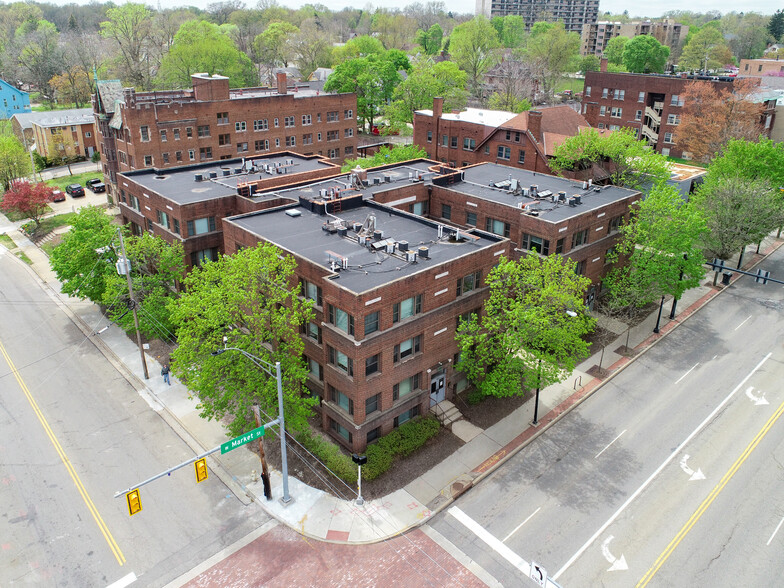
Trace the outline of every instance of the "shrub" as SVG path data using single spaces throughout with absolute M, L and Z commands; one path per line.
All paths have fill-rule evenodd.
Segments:
M 391 468 L 396 457 L 409 455 L 424 445 L 428 440 L 437 435 L 440 427 L 439 421 L 433 417 L 425 417 L 413 420 L 402 425 L 367 448 L 366 454 L 368 459 L 366 464 L 363 468 L 363 479 L 371 480 L 376 478 Z
M 345 455 L 337 445 L 320 435 L 307 430 L 300 432 L 297 436 L 297 440 L 319 459 L 326 467 L 347 483 L 352 484 L 356 484 L 357 480 L 357 467 L 349 456 Z
M 474 388 L 468 393 L 466 397 L 468 404 L 472 405 L 476 405 L 480 403 L 485 397 L 485 396 L 479 388 Z
M 94 163 L 100 162 L 101 158 L 100 152 L 96 151 L 92 154 L 91 161 Z

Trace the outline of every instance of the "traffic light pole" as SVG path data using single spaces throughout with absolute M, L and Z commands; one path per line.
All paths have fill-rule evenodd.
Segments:
M 764 270 L 758 269 L 756 273 L 754 273 L 739 269 L 734 269 L 729 273 L 737 273 L 754 277 L 756 282 L 760 282 L 764 284 L 771 282 L 780 284 L 784 284 L 784 281 L 769 277 L 771 273 Z M 706 262 L 706 265 L 710 266 L 712 270 L 716 272 L 717 274 L 722 272 L 725 268 L 723 260 L 716 259 L 712 262 Z

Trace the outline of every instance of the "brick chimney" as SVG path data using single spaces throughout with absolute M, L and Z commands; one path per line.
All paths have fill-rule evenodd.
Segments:
M 277 92 L 280 94 L 287 94 L 287 74 L 284 72 L 279 72 L 276 74 L 277 82 Z
M 542 111 L 530 110 L 528 112 L 528 129 L 534 139 L 538 142 L 542 142 L 541 129 Z
M 441 117 L 443 112 L 443 104 L 444 100 L 443 97 L 435 97 L 433 101 L 433 116 L 435 120 Z
M 204 101 L 229 100 L 229 78 L 216 74 L 211 76 L 207 73 L 198 73 L 191 76 L 194 98 L 198 101 Z
M 607 72 L 608 66 L 608 59 L 604 57 L 603 56 L 600 60 L 600 72 Z

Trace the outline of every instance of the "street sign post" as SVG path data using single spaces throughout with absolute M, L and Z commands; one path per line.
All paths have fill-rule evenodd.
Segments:
M 264 436 L 264 426 L 262 426 L 222 444 L 220 447 L 222 455 L 234 449 L 250 442 Z

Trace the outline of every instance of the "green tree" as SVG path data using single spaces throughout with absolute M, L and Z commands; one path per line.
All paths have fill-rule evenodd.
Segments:
M 381 41 L 376 38 L 369 35 L 361 35 L 350 40 L 342 46 L 336 47 L 333 52 L 333 58 L 336 65 L 342 62 L 360 57 L 367 57 L 371 55 L 381 56 L 387 53 Z
M 345 172 L 351 171 L 358 166 L 364 169 L 410 160 L 427 158 L 427 152 L 417 145 L 411 144 L 409 145 L 398 145 L 391 148 L 384 146 L 377 153 L 370 157 L 354 159 L 346 159 L 340 171 Z
M 721 67 L 728 63 L 727 57 L 729 50 L 720 31 L 712 27 L 704 27 L 689 40 L 684 48 L 679 61 L 679 68 L 683 70 L 709 70 Z
M 521 99 L 513 95 L 499 92 L 494 92 L 488 100 L 488 109 L 495 110 L 518 113 L 532 109 L 532 102 L 526 98 Z
M 116 272 L 115 264 L 119 257 L 119 242 L 117 238 L 117 228 L 112 225 L 111 219 L 102 208 L 91 206 L 80 209 L 69 232 L 64 234 L 62 243 L 54 249 L 50 258 L 50 264 L 62 286 L 63 293 L 102 304 L 108 282 Z
M 579 70 L 583 75 L 590 71 L 600 71 L 600 60 L 598 56 L 591 54 L 592 55 L 587 55 L 581 59 Z
M 502 258 L 484 282 L 489 288 L 489 298 L 484 306 L 484 313 L 461 322 L 456 337 L 460 351 L 460 359 L 456 366 L 483 395 L 505 397 L 524 394 L 525 389 L 540 388 L 563 380 L 574 368 L 576 361 L 587 356 L 589 347 L 583 336 L 592 331 L 595 321 L 583 311 L 583 297 L 591 280 L 576 273 L 574 260 L 557 255 L 545 256 L 529 255 L 516 262 Z
M 117 63 L 121 75 L 124 80 L 137 87 L 145 90 L 150 89 L 150 84 L 153 68 L 157 69 L 157 62 L 150 63 L 149 57 L 154 54 L 149 46 L 152 32 L 152 12 L 142 4 L 130 2 L 114 8 L 110 8 L 106 11 L 107 21 L 101 23 L 101 34 L 112 41 L 118 50 Z
M 366 121 L 371 129 L 380 111 L 381 106 L 391 99 L 393 90 L 400 82 L 400 76 L 397 71 L 394 64 L 385 58 L 374 55 L 366 57 L 355 58 L 342 63 L 338 64 L 325 83 L 324 90 L 328 92 L 353 92 L 357 94 L 357 113 L 363 127 Z
M 503 18 L 503 24 L 502 29 L 499 33 L 500 40 L 503 47 L 512 49 L 521 47 L 524 43 L 525 25 L 523 17 L 519 15 L 508 15 Z
M 444 107 L 445 111 L 464 108 L 467 100 L 467 93 L 465 89 L 467 74 L 451 61 L 445 61 L 434 64 L 431 59 L 421 59 L 413 70 L 395 89 L 391 101 L 384 110 L 385 115 L 391 123 L 413 123 L 413 111 L 431 108 L 435 97 L 439 96 L 444 98 Z
M 304 344 L 299 332 L 301 325 L 314 318 L 311 301 L 301 298 L 296 284 L 295 261 L 270 244 L 260 244 L 193 269 L 184 281 L 185 293 L 172 303 L 172 320 L 177 327 L 178 348 L 173 352 L 173 370 L 199 398 L 202 418 L 230 421 L 226 428 L 233 437 L 256 427 L 251 407 L 257 403 L 266 414 L 278 415 L 276 380 L 257 368 L 249 361 L 235 353 L 211 354 L 224 346 L 223 337 L 227 338 L 226 346 L 239 348 L 272 364 L 280 361 L 283 380 L 284 410 L 287 427 L 295 431 L 304 430 L 317 400 L 303 396 L 308 371 L 303 360 Z
M 2 134 L 0 137 L 0 188 L 4 191 L 8 190 L 16 180 L 27 175 L 31 172 L 30 165 L 30 158 L 21 142 L 12 134 Z
M 719 156 L 712 160 L 709 169 L 711 178 L 743 178 L 749 180 L 760 180 L 768 182 L 774 188 L 784 187 L 784 143 L 776 143 L 765 137 L 760 137 L 759 141 L 751 141 L 739 139 L 733 139 L 727 142 L 722 148 Z
M 565 31 L 563 23 L 546 23 L 548 27 L 538 27 L 545 32 L 537 33 L 537 27 L 539 23 L 535 23 L 526 51 L 530 61 L 533 65 L 535 76 L 539 80 L 541 91 L 552 100 L 556 88 L 566 72 L 575 71 L 579 66 L 579 59 L 580 37 L 577 33 Z
M 554 157 L 549 163 L 551 169 L 556 173 L 567 171 L 584 171 L 604 167 L 613 185 L 635 189 L 643 189 L 670 178 L 670 166 L 666 157 L 650 149 L 645 142 L 636 139 L 631 129 L 622 129 L 607 135 L 601 135 L 594 129 L 585 129 L 575 136 L 569 137 L 555 149 Z
M 300 31 L 298 28 L 292 24 L 287 22 L 271 22 L 263 32 L 256 36 L 253 42 L 253 47 L 259 62 L 271 69 L 280 66 L 287 67 L 292 58 L 290 42 L 291 37 Z
M 663 73 L 668 58 L 670 53 L 670 48 L 661 44 L 655 37 L 648 35 L 639 35 L 630 40 L 625 46 L 623 53 L 623 65 L 629 72 L 636 73 Z
M 245 87 L 257 85 L 258 80 L 254 66 L 248 56 L 237 49 L 233 41 L 216 25 L 203 20 L 199 21 L 192 20 L 184 22 L 175 36 L 173 45 L 162 61 L 157 78 L 164 85 L 170 88 L 188 87 L 191 82 L 191 74 L 205 72 L 211 75 L 218 74 L 228 77 L 230 87 Z
M 661 296 L 670 295 L 677 301 L 686 290 L 697 286 L 705 273 L 703 266 L 702 239 L 706 231 L 706 223 L 701 210 L 683 199 L 678 188 L 660 182 L 652 188 L 644 200 L 632 211 L 630 221 L 621 226 L 622 237 L 611 256 L 611 261 L 616 261 L 620 258 L 628 259 L 627 263 L 612 270 L 604 281 L 616 306 L 644 306 L 658 300 Z
M 449 50 L 455 63 L 468 74 L 468 87 L 473 96 L 479 96 L 483 76 L 489 68 L 497 63 L 497 50 L 500 45 L 497 32 L 486 18 L 482 16 L 478 16 L 473 19 L 456 27 L 451 34 Z
M 630 39 L 624 36 L 618 36 L 613 38 L 608 42 L 603 55 L 608 59 L 608 63 L 619 66 L 623 65 L 623 56 L 626 44 Z
M 178 295 L 177 282 L 182 280 L 185 274 L 184 251 L 181 242 L 170 244 L 161 238 L 145 232 L 141 237 L 131 237 L 125 240 L 126 253 L 131 264 L 131 274 L 134 297 L 137 304 L 137 312 L 140 332 L 149 339 L 173 340 L 174 327 L 170 318 L 170 304 Z M 116 273 L 107 276 L 103 302 L 108 308 L 110 318 L 127 332 L 133 331 L 135 327 L 132 313 L 128 312 L 130 300 L 127 284 L 127 276 Z
M 26 79 L 39 89 L 47 103 L 54 104 L 54 90 L 50 85 L 50 80 L 61 71 L 62 63 L 62 51 L 59 45 L 59 33 L 54 24 L 45 20 L 40 20 L 35 24 L 35 29 L 28 32 L 24 37 L 24 47 L 21 52 L 19 60 Z
M 302 22 L 299 32 L 292 36 L 290 43 L 294 57 L 294 62 L 304 77 L 308 76 L 319 67 L 331 67 L 332 35 L 318 26 L 314 19 L 309 19 Z
M 434 55 L 438 53 L 441 47 L 443 36 L 443 30 L 439 24 L 435 23 L 426 31 L 421 29 L 417 31 L 416 38 L 417 44 L 421 46 L 423 51 L 426 55 Z
M 782 35 L 784 35 L 784 10 L 778 9 L 771 17 L 767 27 L 768 31 L 773 38 L 777 41 L 781 39 Z

